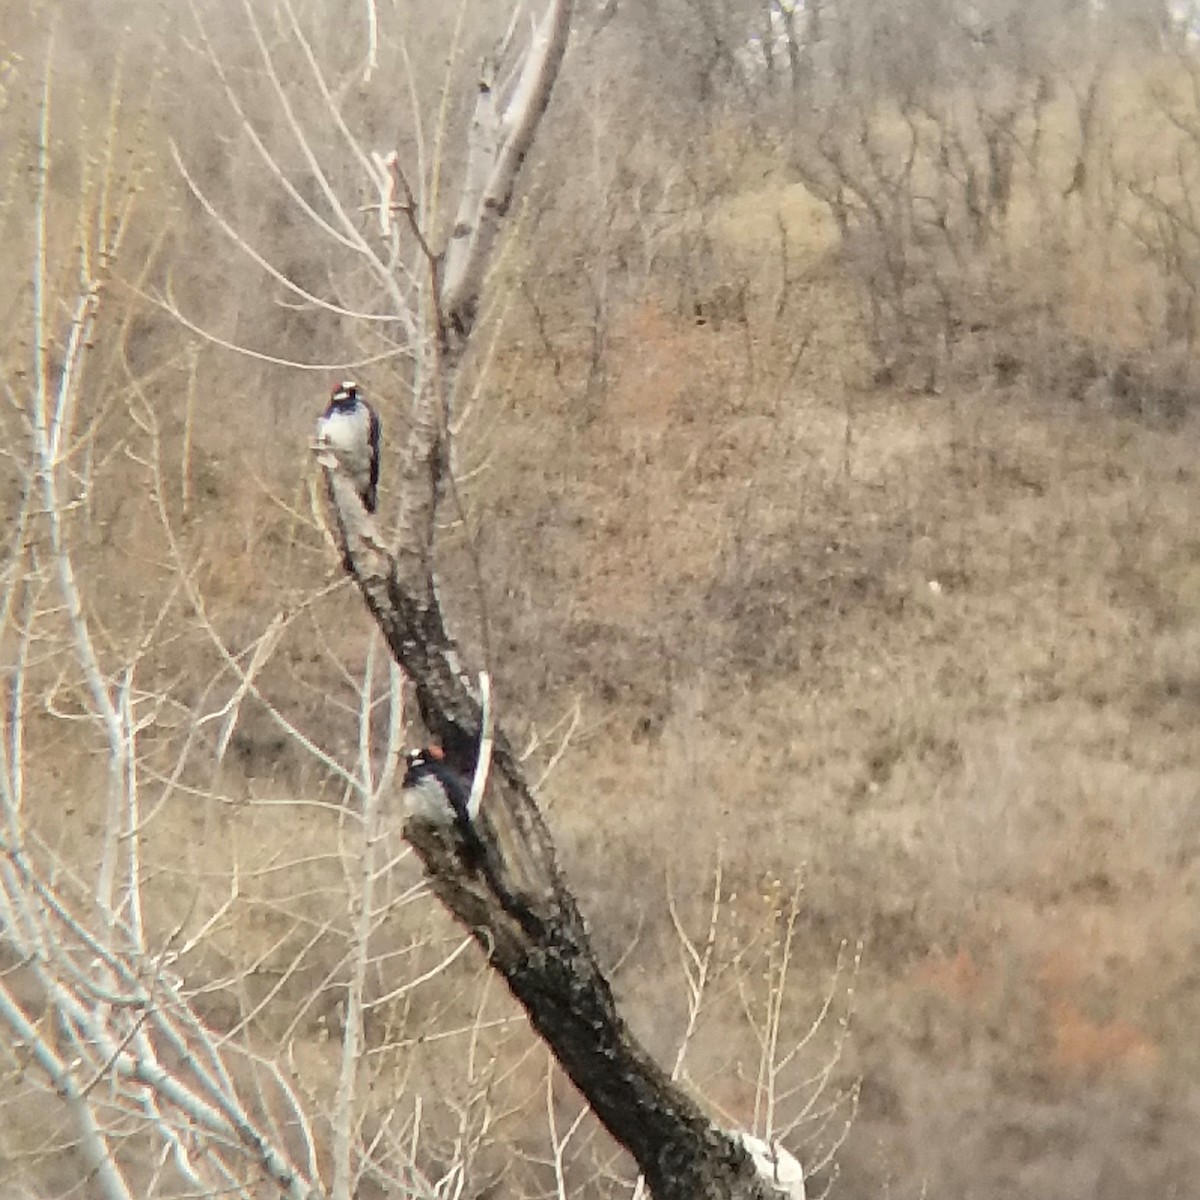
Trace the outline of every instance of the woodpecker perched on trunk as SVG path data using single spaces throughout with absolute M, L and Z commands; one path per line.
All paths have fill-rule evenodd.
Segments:
M 318 423 L 317 436 L 322 446 L 333 452 L 342 468 L 350 478 L 367 512 L 373 514 L 376 509 L 380 459 L 381 425 L 377 414 L 361 395 L 356 383 L 345 380 L 335 388 L 330 403 Z
M 478 866 L 485 861 L 484 845 L 472 823 L 469 805 L 471 784 L 447 763 L 440 748 L 429 747 L 406 752 L 406 772 L 402 782 L 402 792 L 410 814 L 432 825 L 444 828 L 456 827 L 464 842 L 467 858 Z
M 433 824 L 442 825 L 456 824 L 465 831 L 470 825 L 469 803 L 470 784 L 446 763 L 440 749 L 432 747 L 408 751 L 406 758 L 406 769 L 402 784 L 402 788 L 410 811 Z

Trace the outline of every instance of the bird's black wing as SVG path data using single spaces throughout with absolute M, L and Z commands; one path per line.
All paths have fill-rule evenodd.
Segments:
M 368 437 L 370 456 L 369 482 L 363 501 L 368 512 L 373 514 L 376 510 L 377 496 L 377 488 L 380 470 L 381 438 L 381 423 L 375 408 L 369 408 L 369 424 Z

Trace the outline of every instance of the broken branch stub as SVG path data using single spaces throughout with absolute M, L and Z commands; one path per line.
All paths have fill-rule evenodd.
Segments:
M 459 344 L 465 344 L 473 329 L 484 280 L 513 195 L 518 175 L 546 109 L 567 44 L 572 12 L 571 0 L 552 0 L 533 34 L 507 104 L 494 90 L 491 70 L 485 69 L 479 85 L 469 136 L 466 174 L 453 229 L 446 249 L 441 281 L 441 311 L 449 328 L 442 331 L 444 339 L 452 329 Z

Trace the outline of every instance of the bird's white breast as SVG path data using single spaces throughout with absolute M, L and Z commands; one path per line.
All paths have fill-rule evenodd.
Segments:
M 415 785 L 404 788 L 403 793 L 407 814 L 433 826 L 446 827 L 455 824 L 455 815 L 447 800 L 443 789 L 434 779 L 425 778 Z
M 322 417 L 318 423 L 318 437 L 334 450 L 345 452 L 361 452 L 368 446 L 369 436 L 369 416 L 365 408 L 361 407 L 351 412 L 335 411 Z

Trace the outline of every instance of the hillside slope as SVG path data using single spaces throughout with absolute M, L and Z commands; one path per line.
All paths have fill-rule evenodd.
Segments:
M 843 1195 L 874 1195 L 887 1180 L 899 1195 L 1085 1197 L 1167 1193 L 1193 1172 L 1195 965 L 1200 827 L 1200 484 L 1196 415 L 1166 421 L 1105 400 L 1038 394 L 1024 379 L 933 396 L 854 386 L 814 366 L 777 391 L 732 366 L 753 353 L 754 326 L 698 326 L 645 303 L 626 316 L 605 406 L 582 421 L 541 364 L 542 391 L 522 387 L 497 430 L 491 473 L 479 487 L 506 694 L 515 708 L 552 717 L 582 699 L 583 728 L 547 788 L 554 821 L 599 936 L 618 954 L 637 930 L 642 938 L 620 977 L 642 1020 L 662 1029 L 667 880 L 701 911 L 717 847 L 746 900 L 797 872 L 803 884 L 801 939 L 812 978 L 796 988 L 799 1008 L 814 1007 L 839 938 L 865 938 L 854 1068 L 863 1075 L 862 1113 L 843 1155 Z M 728 1030 L 723 1052 L 713 1048 L 707 1083 L 737 1112 L 737 1038 Z M 521 379 L 539 378 L 539 363 L 524 362 Z

